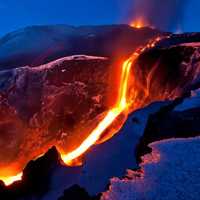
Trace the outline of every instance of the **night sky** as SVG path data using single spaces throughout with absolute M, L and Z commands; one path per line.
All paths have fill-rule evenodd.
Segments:
M 0 36 L 5 34 L 28 26 L 37 25 L 60 24 L 64 24 L 76 26 L 87 25 L 123 24 L 121 23 L 130 24 L 132 15 L 134 19 L 134 2 L 139 1 L 137 0 L 86 0 L 81 1 L 79 0 L 5 0 L 0 0 Z M 172 25 L 156 27 L 162 29 L 167 27 L 168 30 L 164 31 L 176 31 L 179 23 L 183 32 L 200 32 L 200 14 L 199 16 L 200 0 L 164 0 L 170 2 L 180 1 L 185 3 L 179 6 L 181 7 L 175 8 L 173 19 L 169 20 L 174 20 L 174 24 Z M 155 0 L 143 0 L 145 5 L 145 2 L 157 1 Z M 154 9 L 150 15 L 154 16 L 155 10 Z M 160 8 L 161 12 L 166 9 Z M 157 19 L 162 19 L 162 17 L 158 17 Z M 168 12 L 170 16 L 170 8 Z M 158 9 L 156 7 L 156 12 Z

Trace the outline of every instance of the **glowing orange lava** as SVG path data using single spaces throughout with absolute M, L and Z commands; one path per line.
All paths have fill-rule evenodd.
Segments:
M 14 181 L 21 180 L 22 173 L 19 174 L 15 176 L 12 176 L 4 178 L 3 180 L 6 186 L 7 186 L 13 183 Z
M 125 61 L 123 65 L 119 91 L 118 99 L 117 103 L 107 114 L 105 118 L 101 121 L 97 127 L 86 140 L 82 143 L 80 147 L 79 147 L 75 150 L 71 152 L 66 155 L 61 155 L 61 157 L 66 164 L 70 164 L 73 159 L 79 156 L 85 152 L 89 147 L 97 141 L 102 133 L 116 118 L 120 113 L 129 107 L 130 103 L 128 102 L 127 101 L 126 96 L 128 79 L 131 66 L 136 59 L 147 47 L 147 46 L 143 48 L 140 48 L 134 52 L 132 56 L 127 60 Z M 151 44 L 155 44 L 155 42 L 159 40 L 157 39 Z
M 66 155 L 61 155 L 61 157 L 66 164 L 70 164 L 73 159 L 79 156 L 85 152 L 88 148 L 98 140 L 101 134 L 114 120 L 127 106 L 126 97 L 126 92 L 128 79 L 130 68 L 132 64 L 131 58 L 124 62 L 123 66 L 121 79 L 119 93 L 118 101 L 116 106 L 108 112 L 105 118 L 101 121 L 97 127 L 91 134 L 82 144 L 80 144 L 82 145 L 72 152 L 71 152 Z M 138 56 L 135 52 L 134 56 L 135 60 Z
M 134 27 L 139 28 L 144 27 L 140 24 L 135 23 L 137 24 L 134 23 L 131 23 L 131 26 Z
M 131 22 L 130 25 L 131 26 L 136 28 L 140 28 L 148 26 L 148 27 L 155 28 L 151 26 L 150 26 L 147 21 L 146 23 L 145 20 L 142 18 L 138 18 L 138 19 Z
M 70 165 L 74 159 L 75 159 L 85 152 L 86 150 L 98 140 L 103 132 L 108 126 L 112 124 L 112 123 L 116 118 L 118 116 L 124 111 L 128 111 L 129 106 L 134 102 L 130 101 L 132 102 L 127 102 L 127 86 L 129 75 L 130 69 L 133 63 L 141 53 L 147 49 L 147 48 L 154 47 L 156 42 L 162 39 L 163 38 L 158 38 L 154 40 L 150 40 L 148 44 L 144 47 L 139 47 L 132 55 L 129 59 L 125 61 L 123 65 L 121 78 L 120 82 L 119 91 L 117 102 L 115 106 L 109 111 L 105 117 L 99 124 L 96 128 L 82 144 L 75 150 L 67 154 L 61 154 L 61 157 L 66 164 Z M 7 185 L 8 185 L 17 180 L 21 180 L 22 173 L 12 177 L 0 177 L 5 183 Z M 128 112 L 125 113 L 128 114 Z

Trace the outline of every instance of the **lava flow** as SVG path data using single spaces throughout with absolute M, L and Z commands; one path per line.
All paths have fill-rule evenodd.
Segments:
M 117 103 L 107 114 L 103 120 L 101 121 L 97 127 L 83 143 L 75 150 L 65 155 L 61 155 L 61 157 L 66 164 L 70 164 L 72 160 L 76 158 L 82 154 L 93 144 L 97 141 L 104 130 L 115 120 L 117 116 L 125 110 L 127 110 L 130 105 L 133 102 L 127 102 L 127 98 L 126 96 L 127 90 L 127 86 L 130 69 L 133 63 L 137 58 L 145 49 L 150 47 L 154 47 L 156 42 L 162 39 L 158 38 L 153 41 L 151 41 L 144 47 L 143 48 L 139 47 L 132 55 L 129 59 L 125 61 L 123 65 L 121 78 Z
M 74 160 L 81 155 L 92 145 L 99 139 L 101 135 L 108 126 L 112 124 L 112 122 L 117 118 L 115 117 L 119 116 L 123 111 L 127 116 L 129 107 L 134 102 L 127 100 L 127 86 L 130 69 L 133 63 L 137 58 L 140 54 L 148 48 L 154 47 L 156 42 L 160 40 L 162 38 L 158 38 L 154 40 L 150 40 L 148 44 L 144 47 L 139 47 L 132 55 L 129 59 L 124 62 L 121 75 L 121 79 L 119 89 L 118 99 L 116 105 L 109 111 L 108 112 L 104 119 L 101 121 L 97 127 L 81 145 L 75 150 L 67 154 L 61 154 L 61 157 L 64 162 L 69 166 L 72 162 Z M 21 173 L 16 176 L 11 177 L 1 178 L 5 183 L 7 185 L 8 185 L 17 180 L 20 180 L 21 178 L 22 173 Z

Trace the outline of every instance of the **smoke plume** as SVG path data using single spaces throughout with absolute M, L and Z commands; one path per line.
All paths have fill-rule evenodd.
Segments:
M 135 22 L 140 19 L 143 23 L 143 24 L 148 25 L 166 31 L 174 31 L 178 29 L 178 26 L 183 23 L 184 13 L 184 4 L 188 1 L 186 0 L 134 0 L 132 7 L 130 10 L 128 18 L 129 22 L 129 23 L 134 22 Z

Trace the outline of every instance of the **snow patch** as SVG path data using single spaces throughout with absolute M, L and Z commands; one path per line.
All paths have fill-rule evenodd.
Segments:
M 191 95 L 190 97 L 185 99 L 182 104 L 179 104 L 179 105 L 175 107 L 173 111 L 182 111 L 193 108 L 198 107 L 200 107 L 200 89 L 193 91 L 191 91 Z
M 87 39 L 94 38 L 97 36 L 94 34 L 90 34 L 84 37 Z
M 72 56 L 64 57 L 48 63 L 40 66 L 30 68 L 33 70 L 51 69 L 52 68 L 56 65 L 61 65 L 64 61 L 71 60 L 108 60 L 108 58 L 104 57 L 89 56 L 87 55 L 74 55 Z
M 151 154 L 145 155 L 142 159 L 143 161 L 140 165 L 141 169 L 140 172 L 136 171 L 136 172 L 129 170 L 127 175 L 133 180 L 120 180 L 117 178 L 111 178 L 111 185 L 108 191 L 103 194 L 101 200 L 110 200 L 147 199 L 159 199 L 172 199 L 176 200 L 181 199 L 198 199 L 200 195 L 200 187 L 199 183 L 200 179 L 199 177 L 200 171 L 200 136 L 195 138 L 185 139 L 175 139 L 165 140 L 153 143 L 149 145 L 153 150 Z

